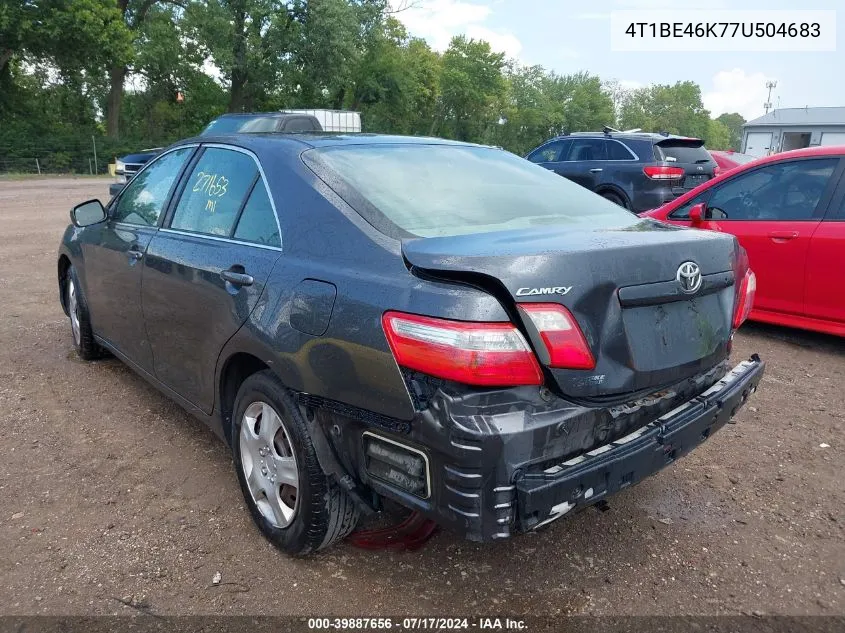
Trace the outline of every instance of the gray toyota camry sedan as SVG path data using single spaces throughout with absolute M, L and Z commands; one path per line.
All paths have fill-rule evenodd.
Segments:
M 391 500 L 475 541 L 509 538 L 599 502 L 667 466 L 715 434 L 756 389 L 765 368 L 759 357 L 729 363 L 733 334 L 751 310 L 756 282 L 743 250 L 731 235 L 677 228 L 635 215 L 571 182 L 501 149 L 433 139 L 367 135 L 266 135 L 204 137 L 176 143 L 148 163 L 106 208 L 96 199 L 75 206 L 57 256 L 59 295 L 77 352 L 86 361 L 110 352 L 213 429 L 231 448 L 238 481 L 251 514 L 263 534 L 284 551 L 299 556 L 327 546 L 353 531 L 359 518 Z

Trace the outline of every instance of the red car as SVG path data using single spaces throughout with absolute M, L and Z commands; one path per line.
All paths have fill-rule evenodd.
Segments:
M 752 161 L 757 160 L 757 157 L 746 154 L 735 152 L 731 150 L 719 151 L 721 150 L 710 150 L 709 152 L 719 168 L 719 172 L 725 172 Z
M 747 252 L 757 280 L 757 292 L 749 319 L 845 336 L 845 163 L 845 146 L 808 148 L 768 156 L 726 172 L 657 209 L 645 212 L 641 215 L 681 225 L 727 232 L 736 236 Z

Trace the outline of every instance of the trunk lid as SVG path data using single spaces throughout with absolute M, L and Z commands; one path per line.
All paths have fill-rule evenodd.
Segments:
M 478 234 L 405 240 L 402 245 L 403 255 L 413 270 L 477 285 L 496 295 L 529 337 L 536 351 L 544 344 L 525 324 L 516 307 L 521 302 L 554 302 L 562 304 L 575 316 L 597 362 L 594 370 L 545 369 L 562 393 L 574 397 L 602 397 L 661 387 L 700 373 L 725 359 L 728 355 L 734 302 L 734 282 L 738 245 L 730 235 L 672 227 L 646 219 L 629 227 L 612 229 L 574 229 L 570 227 L 543 227 Z M 684 293 L 677 278 L 680 266 L 692 261 L 701 269 L 701 287 L 694 293 Z
M 716 162 L 705 148 L 702 139 L 670 137 L 655 144 L 654 149 L 655 159 L 664 163 L 669 166 L 683 168 L 685 174 L 680 183 L 680 189 L 687 191 L 713 178 L 715 174 Z

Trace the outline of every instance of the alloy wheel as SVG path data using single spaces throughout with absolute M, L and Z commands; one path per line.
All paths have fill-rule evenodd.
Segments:
M 246 483 L 254 502 L 265 519 L 277 528 L 287 527 L 292 522 L 298 508 L 299 475 L 296 459 L 289 435 L 281 418 L 271 405 L 265 402 L 252 402 L 246 409 L 241 422 L 240 441 L 241 465 Z
M 76 288 L 72 279 L 68 279 L 68 310 L 70 318 L 73 337 L 76 344 L 80 346 L 81 340 L 81 331 L 79 315 L 79 305 Z

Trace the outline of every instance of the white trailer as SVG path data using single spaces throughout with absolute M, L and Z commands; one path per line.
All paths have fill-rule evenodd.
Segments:
M 320 109 L 290 109 L 281 111 L 285 113 L 304 114 L 316 117 L 325 131 L 334 132 L 361 132 L 361 120 L 360 113 L 352 111 Z

